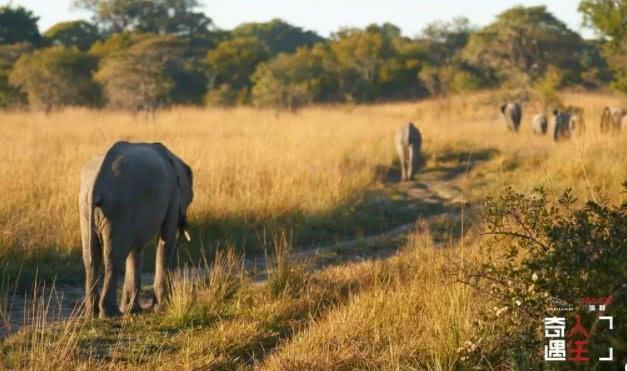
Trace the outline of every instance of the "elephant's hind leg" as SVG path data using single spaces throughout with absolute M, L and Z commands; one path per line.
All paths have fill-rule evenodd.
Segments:
M 141 286 L 141 273 L 142 249 L 133 249 L 126 259 L 126 270 L 122 298 L 121 311 L 125 313 L 137 313 L 141 311 L 141 308 L 139 304 L 139 294 Z
M 173 232 L 160 236 L 157 247 L 155 273 L 154 283 L 155 303 L 155 310 L 159 310 L 162 309 L 169 293 L 170 287 L 170 275 L 174 265 L 176 246 L 176 232 Z
M 102 239 L 104 271 L 104 276 L 102 290 L 99 304 L 100 308 L 99 318 L 103 318 L 122 315 L 117 305 L 116 301 L 118 282 L 122 266 L 131 246 L 131 241 L 120 233 L 116 233 L 110 230 L 103 234 Z
M 407 167 L 408 165 L 407 174 L 407 180 L 411 180 L 413 179 L 414 171 L 414 148 L 411 144 L 409 147 L 408 145 L 408 150 Z
M 102 252 L 99 244 L 91 246 L 89 254 L 84 253 L 83 255 L 85 271 L 85 314 L 90 317 L 98 314 L 98 303 L 99 301 L 98 286 L 101 279 L 100 272 L 102 261 Z

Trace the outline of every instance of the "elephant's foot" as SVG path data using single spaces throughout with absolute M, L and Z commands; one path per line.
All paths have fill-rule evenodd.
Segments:
M 99 313 L 98 306 L 92 306 L 86 305 L 84 313 L 85 317 L 90 318 L 97 318 Z
M 137 301 L 136 300 L 133 304 L 123 305 L 121 306 L 120 310 L 122 313 L 129 314 L 135 314 L 143 312 L 141 307 Z
M 166 306 L 165 302 L 159 302 L 156 300 L 154 300 L 152 306 L 152 308 L 153 312 L 157 313 L 161 313 L 165 311 L 166 307 Z
M 118 317 L 122 315 L 122 312 L 116 307 L 109 307 L 101 306 L 100 309 L 99 313 L 99 317 L 100 319 L 104 319 L 114 317 Z

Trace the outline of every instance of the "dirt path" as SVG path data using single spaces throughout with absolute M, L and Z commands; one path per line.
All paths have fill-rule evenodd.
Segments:
M 456 221 L 459 216 L 459 209 L 463 202 L 462 192 L 445 181 L 438 181 L 439 176 L 435 173 L 421 178 L 418 182 L 390 183 L 386 186 L 405 194 L 410 199 L 408 207 L 419 207 L 431 211 L 409 223 L 398 226 L 381 234 L 367 236 L 324 246 L 312 246 L 296 248 L 290 258 L 296 261 L 303 260 L 314 262 L 314 266 L 321 267 L 330 264 L 358 260 L 380 258 L 391 255 L 395 252 L 400 243 L 391 243 L 395 240 L 407 235 L 416 228 L 418 222 L 429 224 L 435 221 L 445 219 Z M 16 331 L 25 325 L 62 320 L 81 312 L 84 291 L 82 285 L 72 285 L 58 284 L 53 287 L 39 287 L 29 294 L 18 294 L 10 295 L 6 303 L 0 303 L 0 338 Z M 253 272 L 255 284 L 263 284 L 268 274 L 265 261 L 261 259 L 247 259 L 245 263 L 247 271 Z M 148 283 L 153 281 L 153 273 L 143 273 L 141 282 Z

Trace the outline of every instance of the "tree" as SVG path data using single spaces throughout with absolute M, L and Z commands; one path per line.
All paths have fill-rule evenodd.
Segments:
M 578 9 L 583 14 L 584 24 L 595 29 L 602 37 L 607 38 L 614 43 L 620 43 L 627 35 L 627 3 L 623 0 L 581 0 Z
M 384 57 L 384 37 L 378 32 L 371 32 L 354 29 L 346 29 L 335 34 L 329 47 L 336 72 L 339 78 L 340 90 L 347 100 L 372 101 L 377 95 L 377 79 Z
M 185 48 L 184 42 L 174 36 L 145 35 L 145 38 L 129 47 L 107 55 L 102 61 L 99 69 L 95 76 L 96 80 L 102 84 L 108 105 L 114 108 L 136 110 L 153 110 L 160 106 L 168 105 L 175 101 L 172 94 L 178 87 L 179 82 L 177 78 L 184 70 L 183 61 L 183 55 Z
M 38 17 L 34 16 L 32 12 L 22 7 L 18 7 L 14 8 L 10 6 L 2 6 L 0 9 L 0 44 L 11 44 L 25 41 L 35 45 L 40 45 L 41 37 L 37 25 Z
M 263 107 L 267 106 L 286 108 L 292 110 L 315 101 L 321 101 L 325 99 L 325 92 L 332 90 L 334 79 L 324 70 L 324 51 L 320 46 L 312 49 L 300 48 L 293 54 L 280 54 L 275 58 L 259 65 L 253 77 L 254 85 L 252 90 L 253 104 Z
M 275 19 L 264 23 L 244 23 L 233 30 L 234 37 L 254 37 L 261 41 L 266 48 L 269 55 L 274 56 L 280 53 L 293 53 L 297 48 L 305 46 L 310 47 L 316 43 L 324 41 L 324 39 L 312 31 L 304 31 L 302 28 L 291 25 L 279 19 Z
M 45 41 L 51 45 L 75 46 L 84 52 L 89 49 L 91 45 L 100 39 L 100 35 L 97 27 L 86 21 L 81 20 L 56 23 L 43 34 Z
M 74 6 L 94 12 L 94 19 L 97 24 L 109 33 L 113 33 L 130 30 L 135 30 L 148 33 L 165 34 L 171 34 L 188 37 L 201 33 L 206 33 L 213 22 L 203 13 L 195 10 L 200 6 L 198 0 L 74 0 Z
M 466 17 L 455 18 L 452 22 L 435 21 L 429 24 L 422 32 L 421 40 L 425 42 L 428 49 L 429 62 L 434 66 L 440 66 L 452 63 L 453 59 L 466 45 L 474 28 Z
M 496 21 L 472 34 L 468 43 L 463 52 L 463 57 L 471 64 L 496 71 L 501 81 L 507 81 L 516 84 L 526 83 L 543 75 L 550 64 L 562 70 L 567 80 L 570 74 L 578 73 L 580 69 L 578 59 L 583 45 L 581 37 L 570 29 L 562 22 L 549 13 L 544 6 L 527 7 L 517 6 L 498 15 Z
M 247 100 L 246 93 L 252 84 L 251 77 L 259 63 L 267 59 L 268 55 L 266 49 L 261 41 L 254 37 L 238 37 L 221 42 L 215 49 L 209 51 L 206 58 L 206 62 L 209 85 L 209 94 L 214 94 L 213 90 L 221 91 L 225 94 L 229 96 L 238 98 L 239 103 L 243 103 Z M 227 84 L 229 89 L 220 86 Z M 231 104 L 237 103 L 232 100 Z M 221 97 L 218 101 L 224 100 Z
M 68 105 L 81 105 L 97 103 L 97 96 L 98 90 L 91 78 L 92 72 L 97 68 L 97 59 L 79 50 L 75 47 L 54 46 L 46 49 L 37 50 L 31 54 L 24 54 L 17 61 L 9 77 L 10 83 L 18 88 L 28 96 L 28 100 L 31 105 L 38 108 L 43 108 L 47 111 Z
M 33 46 L 27 42 L 20 42 L 22 43 L 0 45 L 0 107 L 5 107 L 26 102 L 26 97 L 20 90 L 9 83 L 9 76 L 14 65 L 21 55 L 32 52 Z
M 627 94 L 627 1 L 623 0 L 582 0 L 579 6 L 579 10 L 583 15 L 585 24 L 594 29 L 601 35 L 606 42 L 602 48 L 603 54 L 614 73 L 614 81 L 612 84 L 612 88 Z
M 125 31 L 123 32 L 117 33 L 104 40 L 100 40 L 94 43 L 90 48 L 89 53 L 99 58 L 105 58 L 107 57 L 123 51 L 138 43 L 147 39 L 155 35 L 129 31 Z

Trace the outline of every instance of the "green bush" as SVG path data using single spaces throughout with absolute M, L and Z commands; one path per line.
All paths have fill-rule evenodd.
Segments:
M 485 207 L 485 217 L 487 242 L 483 244 L 484 254 L 489 257 L 484 263 L 467 268 L 462 280 L 487 295 L 494 304 L 491 310 L 482 312 L 482 320 L 477 323 L 480 336 L 471 342 L 474 346 L 464 349 L 466 362 L 472 365 L 518 367 L 524 362 L 539 366 L 543 360 L 543 347 L 546 341 L 543 331 L 543 318 L 557 316 L 566 317 L 567 331 L 571 328 L 575 315 L 581 315 L 583 326 L 590 331 L 589 346 L 590 368 L 598 361 L 598 356 L 606 356 L 609 343 L 614 349 L 614 358 L 624 356 L 627 343 L 627 307 L 618 303 L 625 303 L 627 274 L 627 201 L 618 206 L 590 201 L 580 208 L 568 190 L 557 200 L 550 200 L 545 191 L 538 189 L 532 197 L 518 194 L 509 189 L 501 198 L 487 200 Z M 583 298 L 605 298 L 611 296 L 613 304 L 608 305 L 605 314 L 614 317 L 614 331 L 597 331 L 599 312 L 579 307 Z M 556 305 L 573 307 L 572 311 L 561 312 L 551 311 Z

